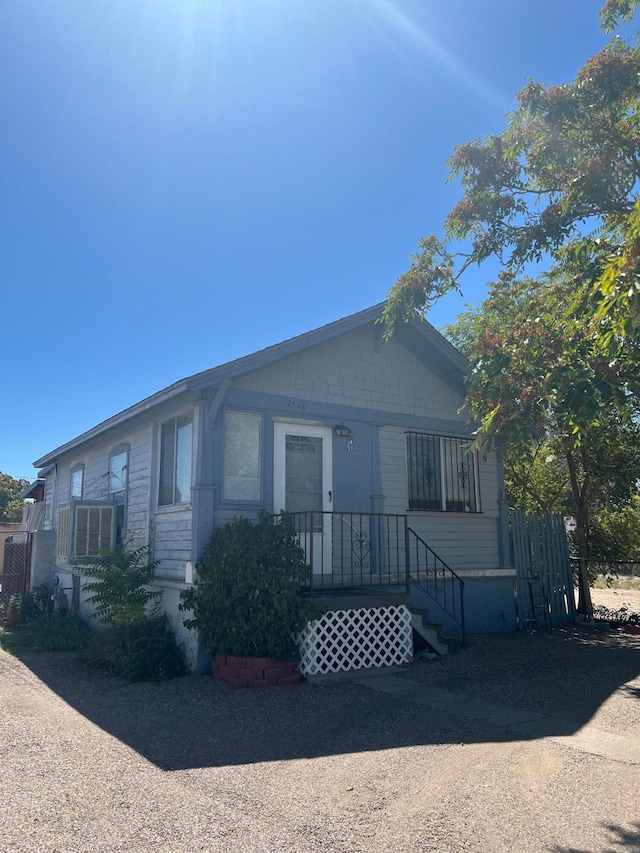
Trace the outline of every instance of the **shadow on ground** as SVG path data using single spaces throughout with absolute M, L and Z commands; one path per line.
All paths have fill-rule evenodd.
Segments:
M 640 642 L 621 637 L 567 629 L 548 635 L 519 634 L 472 638 L 469 646 L 457 655 L 408 667 L 407 677 L 460 694 L 461 715 L 447 714 L 346 681 L 330 684 L 258 689 L 234 689 L 218 683 L 208 676 L 190 676 L 162 684 L 131 684 L 105 674 L 67 654 L 21 654 L 20 659 L 46 685 L 81 714 L 161 768 L 172 770 L 307 758 L 416 745 L 510 741 L 523 738 L 512 731 L 464 716 L 465 697 L 473 695 L 562 717 L 575 731 L 587 723 L 606 699 L 640 674 Z M 638 697 L 638 687 L 626 688 Z
M 585 848 L 569 847 L 563 847 L 557 846 L 553 848 L 556 853 L 617 853 L 622 849 L 628 848 L 632 851 L 636 851 L 640 850 L 640 822 L 633 827 L 628 828 L 612 825 L 605 826 L 609 834 L 609 844 L 604 848 L 598 848 L 598 850 L 589 850 Z

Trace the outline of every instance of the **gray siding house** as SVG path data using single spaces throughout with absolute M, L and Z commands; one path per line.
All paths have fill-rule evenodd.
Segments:
M 399 328 L 388 343 L 377 321 L 384 306 L 379 305 L 243 358 L 181 380 L 102 423 L 34 462 L 45 482 L 45 524 L 60 585 L 85 608 L 72 560 L 118 542 L 149 546 L 153 557 L 161 561 L 155 577 L 168 615 L 196 661 L 193 639 L 183 628 L 178 595 L 193 579 L 194 567 L 212 530 L 239 515 L 253 517 L 259 510 L 295 512 L 300 541 L 312 570 L 311 594 L 327 596 L 337 608 L 365 593 L 388 597 L 397 593 L 454 631 L 460 623 L 459 600 L 463 583 L 466 631 L 503 631 L 515 628 L 514 573 L 509 563 L 508 533 L 499 459 L 470 449 L 473 434 L 463 411 L 465 360 L 428 322 L 415 320 Z M 383 601 L 370 598 L 371 607 Z

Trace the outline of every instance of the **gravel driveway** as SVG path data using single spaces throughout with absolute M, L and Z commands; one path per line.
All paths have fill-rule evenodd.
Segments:
M 0 851 L 58 852 L 129 851 L 217 851 L 251 853 L 338 851 L 449 852 L 640 851 L 640 763 L 632 763 L 640 745 L 640 639 L 569 628 L 549 636 L 520 634 L 471 638 L 471 646 L 454 656 L 414 665 L 392 679 L 401 694 L 386 693 L 368 681 L 237 691 L 199 675 L 159 685 L 133 685 L 107 676 L 64 654 L 23 655 L 20 660 L 0 651 Z M 561 738 L 550 736 L 533 738 L 472 715 L 474 698 L 563 720 L 570 730 Z M 586 732 L 636 749 L 614 759 L 582 749 L 579 738 Z M 449 696 L 454 710 L 433 708 L 433 696 Z

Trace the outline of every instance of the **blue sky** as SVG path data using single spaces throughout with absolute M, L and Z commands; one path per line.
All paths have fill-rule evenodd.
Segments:
M 549 84 L 570 81 L 581 64 L 607 41 L 597 26 L 600 0 L 481 0 L 70 0 L 5 0 L 0 7 L 0 265 L 4 390 L 0 404 L 0 472 L 33 478 L 32 461 L 102 420 L 180 378 L 288 338 L 379 302 L 402 271 L 421 236 L 437 232 L 460 192 L 447 179 L 446 160 L 455 145 L 504 128 L 506 116 L 527 76 Z M 466 301 L 477 302 L 494 270 L 471 271 L 464 285 Z M 450 297 L 428 317 L 437 327 L 453 319 L 463 302 Z

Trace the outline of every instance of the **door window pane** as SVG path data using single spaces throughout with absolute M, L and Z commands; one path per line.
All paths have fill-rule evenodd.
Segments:
M 286 468 L 285 491 L 285 509 L 290 512 L 323 512 L 323 474 L 322 437 L 287 435 L 285 461 Z

